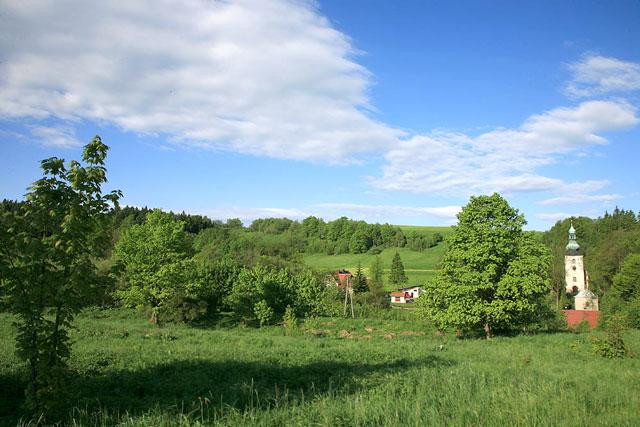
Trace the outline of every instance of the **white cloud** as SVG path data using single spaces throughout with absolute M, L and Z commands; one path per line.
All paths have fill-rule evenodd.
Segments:
M 219 219 L 240 218 L 244 223 L 249 223 L 253 220 L 259 218 L 278 218 L 301 219 L 311 215 L 311 214 L 296 208 L 266 208 L 244 207 L 230 207 L 228 208 L 220 208 L 207 210 L 203 211 L 193 212 L 195 214 L 205 215 L 213 219 Z
M 194 212 L 194 214 L 203 214 L 216 219 L 238 218 L 248 223 L 257 218 L 285 218 L 300 220 L 312 215 L 329 220 L 333 220 L 342 216 L 346 216 L 353 219 L 359 219 L 371 222 L 397 222 L 399 218 L 413 217 L 422 219 L 427 218 L 440 222 L 444 219 L 447 224 L 455 222 L 457 213 L 461 210 L 460 206 L 423 207 L 417 206 L 387 205 L 370 205 L 346 203 L 321 203 L 302 208 L 271 208 L 249 207 L 237 207 L 219 208 Z
M 588 55 L 579 61 L 568 66 L 573 73 L 573 77 L 566 87 L 567 94 L 578 97 L 585 97 L 605 94 L 612 92 L 620 92 L 640 90 L 640 63 L 625 61 L 614 58 L 597 55 Z
M 542 200 L 537 204 L 544 205 L 564 205 L 585 203 L 594 202 L 598 202 L 611 203 L 624 197 L 619 194 L 599 194 L 595 195 L 591 194 L 582 194 L 579 192 L 571 191 L 571 195 L 554 197 Z
M 395 141 L 402 133 L 373 119 L 368 112 L 374 110 L 368 101 L 369 72 L 353 60 L 357 54 L 348 37 L 333 28 L 317 11 L 313 2 L 291 0 L 253 1 L 150 0 L 133 2 L 64 0 L 52 2 L 42 0 L 14 1 L 0 3 L 0 52 L 3 58 L 0 64 L 0 117 L 56 118 L 66 120 L 88 119 L 113 123 L 129 131 L 162 135 L 177 143 L 283 158 L 336 162 L 347 160 L 354 154 L 383 149 Z
M 370 179 L 373 186 L 388 190 L 399 190 L 420 193 L 438 193 L 450 195 L 467 195 L 476 193 L 544 191 L 559 192 L 567 188 L 578 189 L 584 192 L 594 192 L 606 185 L 607 181 L 591 181 L 568 183 L 556 178 L 547 177 L 535 172 L 539 167 L 557 162 L 561 156 L 594 145 L 607 143 L 601 132 L 623 129 L 636 125 L 639 121 L 634 107 L 624 101 L 589 101 L 572 108 L 558 108 L 529 117 L 519 128 L 513 129 L 500 128 L 474 136 L 458 133 L 437 132 L 427 135 L 418 135 L 400 142 L 386 154 L 387 163 L 383 168 L 383 176 Z
M 557 213 L 542 213 L 536 214 L 537 218 L 545 221 L 554 222 L 562 220 L 566 218 L 575 217 L 579 216 L 581 215 L 566 213 L 559 212 Z
M 356 218 L 366 217 L 369 218 L 386 218 L 402 216 L 409 216 L 416 217 L 425 216 L 451 220 L 456 218 L 456 216 L 461 209 L 461 206 L 423 207 L 388 205 L 368 205 L 345 203 L 323 203 L 315 206 L 323 210 L 330 210 L 336 212 L 335 216 L 347 215 Z
M 567 218 L 575 217 L 584 217 L 595 218 L 598 214 L 594 212 L 582 213 L 570 213 L 559 212 L 555 213 L 540 213 L 536 214 L 536 218 L 546 221 L 551 222 L 555 222 L 563 220 Z
M 81 145 L 75 136 L 75 132 L 72 128 L 65 126 L 52 127 L 48 126 L 34 126 L 30 128 L 31 134 L 36 137 L 37 141 L 43 145 L 48 146 L 52 146 L 66 148 L 76 147 Z

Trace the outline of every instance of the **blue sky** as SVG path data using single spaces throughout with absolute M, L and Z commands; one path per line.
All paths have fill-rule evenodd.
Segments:
M 640 3 L 633 1 L 599 2 L 503 2 L 276 1 L 86 2 L 68 0 L 55 3 L 4 1 L 0 12 L 0 198 L 19 198 L 39 175 L 38 160 L 48 157 L 79 158 L 82 144 L 98 133 L 111 148 L 108 160 L 109 187 L 124 190 L 123 203 L 204 214 L 214 218 L 284 216 L 299 218 L 312 214 L 329 219 L 342 216 L 400 224 L 454 224 L 456 211 L 473 195 L 498 191 L 525 214 L 530 228 L 543 229 L 569 215 L 599 216 L 616 206 L 640 211 L 640 195 L 637 190 L 640 131 Z

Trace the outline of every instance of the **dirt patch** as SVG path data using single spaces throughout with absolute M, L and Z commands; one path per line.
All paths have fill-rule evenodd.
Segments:
M 341 330 L 340 332 L 339 330 L 338 336 L 342 338 L 349 338 L 351 335 L 351 333 L 346 330 Z

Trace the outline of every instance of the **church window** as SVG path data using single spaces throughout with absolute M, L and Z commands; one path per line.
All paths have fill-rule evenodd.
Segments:
M 571 268 L 575 271 L 576 270 L 576 266 L 574 266 Z
M 573 277 L 573 282 L 576 282 L 577 280 L 577 278 L 575 277 Z

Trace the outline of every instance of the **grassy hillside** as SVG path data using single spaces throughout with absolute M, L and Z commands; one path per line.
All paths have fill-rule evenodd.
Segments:
M 432 234 L 437 232 L 442 234 L 444 237 L 452 232 L 452 228 L 448 226 L 423 226 L 405 225 L 401 225 L 397 227 L 399 227 L 404 233 L 417 232 L 420 234 Z
M 439 267 L 439 263 L 445 250 L 445 244 L 442 243 L 433 248 L 420 252 L 404 248 L 390 248 L 386 249 L 379 255 L 383 262 L 385 268 L 385 272 L 388 273 L 390 269 L 392 258 L 397 250 L 400 254 L 410 284 L 420 284 L 433 277 Z M 347 269 L 355 273 L 359 261 L 365 270 L 365 274 L 368 274 L 368 270 L 376 255 L 364 254 L 346 254 L 336 255 L 310 254 L 304 256 L 304 262 L 308 265 L 315 268 L 323 270 Z
M 439 263 L 445 251 L 445 244 L 441 243 L 435 247 L 421 252 L 403 248 L 387 248 L 379 255 L 385 267 L 385 273 L 389 273 L 392 258 L 397 250 L 400 253 L 410 285 L 422 284 L 434 277 L 439 267 Z M 365 254 L 343 254 L 339 255 L 307 254 L 304 258 L 305 263 L 312 267 L 323 270 L 331 270 L 346 269 L 355 272 L 359 261 L 367 274 L 375 255 Z M 452 231 L 451 227 L 419 226 L 410 226 L 404 225 L 399 227 L 406 233 L 415 232 L 422 234 L 432 234 L 438 232 L 446 236 Z M 384 282 L 388 290 L 394 288 Z
M 195 328 L 178 324 L 157 328 L 125 311 L 80 315 L 73 336 L 75 342 L 70 364 L 72 374 L 66 382 L 68 401 L 62 411 L 70 413 L 75 425 L 243 425 L 393 426 L 402 425 L 640 425 L 640 359 L 608 360 L 591 353 L 590 334 L 551 334 L 487 340 L 466 340 L 435 336 L 429 325 L 412 318 L 405 321 L 314 319 L 295 335 L 286 337 L 281 327 L 256 328 Z M 17 425 L 20 414 L 18 408 L 23 402 L 25 365 L 16 358 L 13 347 L 12 317 L 0 314 L 0 425 Z M 624 336 L 634 353 L 640 353 L 640 331 L 631 331 Z

